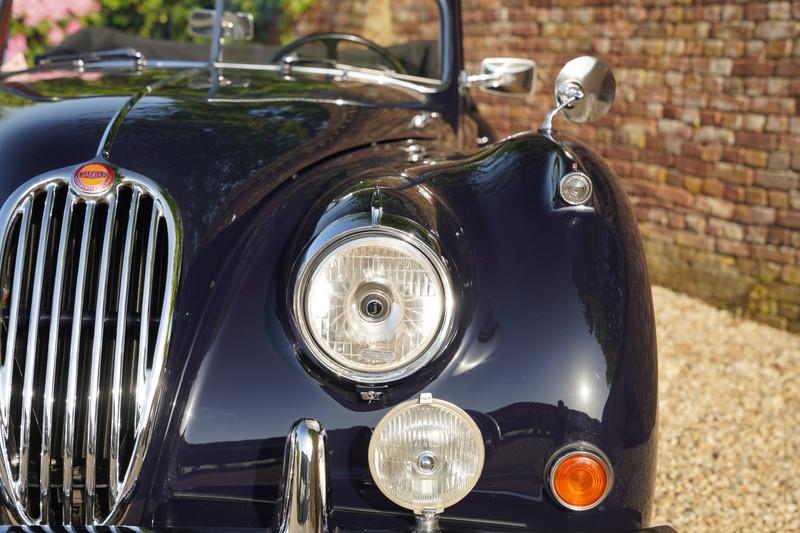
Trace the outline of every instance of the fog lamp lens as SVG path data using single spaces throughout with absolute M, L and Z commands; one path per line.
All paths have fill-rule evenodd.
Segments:
M 610 491 L 612 480 L 612 472 L 607 460 L 598 452 L 587 450 L 572 450 L 562 454 L 557 454 L 557 458 L 550 468 L 550 486 L 552 494 L 559 503 L 572 510 L 587 510 L 595 507 L 600 504 Z
M 589 178 L 584 173 L 574 172 L 563 177 L 559 186 L 559 192 L 564 201 L 572 205 L 580 205 L 585 203 L 590 197 L 592 193 L 592 184 Z
M 439 512 L 463 499 L 474 487 L 482 471 L 484 458 L 484 447 L 482 434 L 472 418 L 460 408 L 448 402 L 432 398 L 424 393 L 419 399 L 403 403 L 391 410 L 376 426 L 369 445 L 369 466 L 373 479 L 383 494 L 398 505 L 418 513 L 428 510 Z

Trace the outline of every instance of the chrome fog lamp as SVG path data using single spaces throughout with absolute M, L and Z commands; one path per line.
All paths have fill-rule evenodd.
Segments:
M 400 404 L 387 413 L 376 427 L 371 438 L 368 453 L 370 471 L 377 486 L 385 496 L 398 505 L 411 510 L 419 516 L 436 514 L 460 501 L 473 489 L 481 474 L 484 461 L 484 444 L 481 432 L 470 416 L 457 406 L 424 393 L 419 398 Z
M 397 380 L 420 368 L 439 353 L 451 330 L 453 301 L 450 277 L 442 261 L 432 248 L 411 234 L 392 227 L 381 225 L 358 228 L 342 233 L 321 246 L 301 268 L 298 275 L 294 298 L 295 314 L 300 331 L 316 359 L 325 367 L 336 374 L 360 382 L 373 383 Z

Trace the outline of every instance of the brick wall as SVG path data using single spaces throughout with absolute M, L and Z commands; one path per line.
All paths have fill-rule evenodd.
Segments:
M 552 104 L 553 81 L 564 62 L 583 53 L 600 56 L 612 66 L 617 80 L 617 99 L 611 112 L 593 125 L 576 125 L 557 117 L 556 128 L 582 139 L 600 152 L 622 179 L 632 201 L 645 243 L 652 281 L 705 299 L 778 327 L 800 332 L 800 101 L 800 0 L 787 1 L 619 0 L 462 0 L 465 51 L 468 70 L 476 72 L 481 58 L 502 55 L 531 58 L 539 65 L 537 92 L 530 105 L 476 93 L 479 105 L 501 136 L 538 127 Z M 427 0 L 318 0 L 301 32 L 345 26 L 383 42 L 394 42 L 423 28 L 435 32 L 435 2 Z M 335 4 L 333 17 L 321 14 Z
M 298 35 L 324 31 L 335 31 L 356 33 L 383 46 L 406 43 L 411 40 L 437 39 L 440 33 L 439 24 L 440 20 L 437 0 L 315 0 L 311 7 L 294 26 L 294 32 Z
M 473 72 L 482 57 L 505 55 L 536 59 L 539 67 L 537 91 L 532 107 L 485 95 L 477 96 L 481 108 L 502 135 L 539 126 L 552 102 L 553 81 L 562 64 L 577 55 L 599 55 L 613 67 L 617 82 L 617 98 L 611 113 L 592 125 L 574 125 L 559 117 L 555 126 L 591 144 L 609 161 L 624 183 L 633 204 L 645 242 L 652 281 L 699 297 L 776 326 L 800 332 L 800 115 L 800 1 L 706 3 L 692 0 L 463 0 L 467 67 Z

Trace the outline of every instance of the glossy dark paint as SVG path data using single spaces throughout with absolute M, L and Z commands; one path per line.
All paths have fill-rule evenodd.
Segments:
M 333 525 L 347 529 L 394 529 L 412 524 L 409 514 L 386 500 L 370 481 L 365 454 L 371 429 L 390 407 L 424 391 L 457 404 L 472 414 L 486 438 L 487 462 L 476 490 L 445 513 L 442 526 L 458 529 L 582 528 L 639 528 L 649 520 L 654 486 L 656 422 L 656 351 L 652 307 L 643 252 L 631 210 L 616 178 L 598 156 L 573 139 L 527 132 L 478 152 L 457 142 L 457 130 L 468 105 L 455 94 L 424 98 L 410 91 L 308 77 L 288 83 L 269 73 L 225 71 L 239 86 L 210 88 L 205 70 L 165 85 L 137 102 L 112 140 L 110 162 L 158 180 L 174 198 L 182 215 L 184 260 L 164 392 L 156 415 L 155 438 L 124 523 L 163 527 L 266 527 L 272 522 L 286 434 L 296 419 L 313 416 L 327 428 L 332 478 Z M 381 186 L 385 212 L 413 219 L 438 240 L 453 277 L 458 303 L 455 334 L 443 353 L 419 373 L 387 387 L 380 402 L 361 402 L 358 385 L 329 376 L 316 365 L 298 336 L 288 303 L 296 266 L 307 243 L 331 221 L 367 212 L 374 185 Z M 92 158 L 109 119 L 134 95 L 173 72 L 64 75 L 49 80 L 11 79 L 0 85 L 0 193 L 3 197 L 37 174 Z M 610 456 L 617 480 L 602 507 L 582 514 L 560 509 L 547 493 L 541 476 L 548 454 L 571 439 L 594 442 Z M 557 199 L 558 179 L 576 168 L 591 175 L 595 189 L 592 207 L 570 208 Z M 408 139 L 428 148 L 426 164 L 408 162 Z M 424 110 L 440 113 L 423 128 L 413 128 L 411 119 Z
M 196 336 L 175 341 L 174 352 L 188 355 L 185 367 L 168 381 L 177 401 L 167 431 L 161 461 L 151 465 L 155 482 L 148 491 L 153 500 L 140 511 L 160 525 L 269 525 L 280 478 L 285 433 L 295 420 L 311 415 L 328 428 L 336 524 L 344 528 L 375 527 L 355 509 L 398 513 L 370 482 L 365 457 L 371 429 L 391 405 L 427 390 L 472 412 L 487 437 L 487 463 L 476 490 L 444 516 L 462 519 L 528 527 L 639 527 L 650 512 L 655 461 L 656 386 L 655 343 L 646 271 L 633 218 L 616 181 L 599 159 L 574 141 L 531 134 L 511 139 L 464 161 L 406 169 L 407 178 L 374 178 L 398 175 L 403 165 L 391 159 L 400 147 L 390 144 L 331 160 L 287 183 L 206 247 L 220 251 L 219 267 L 187 272 L 184 287 L 193 303 L 181 302 L 180 329 Z M 306 242 L 330 220 L 366 210 L 375 184 L 383 186 L 384 210 L 413 218 L 437 235 L 454 276 L 460 305 L 457 335 L 446 351 L 424 370 L 387 388 L 384 403 L 361 402 L 356 384 L 330 378 L 314 365 L 295 333 L 286 303 L 294 262 Z M 618 482 L 601 510 L 571 514 L 556 508 L 542 486 L 541 475 L 548 451 L 577 438 L 596 443 L 611 456 Z M 592 174 L 596 188 L 595 208 L 563 207 L 556 199 L 556 181 L 574 165 Z M 242 501 L 222 505 L 222 497 Z

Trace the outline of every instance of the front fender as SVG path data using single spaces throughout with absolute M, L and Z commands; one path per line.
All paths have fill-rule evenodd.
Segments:
M 182 296 L 180 306 L 204 306 L 193 327 L 197 332 L 172 349 L 187 351 L 166 382 L 176 400 L 165 426 L 166 440 L 155 445 L 149 471 L 150 499 L 140 502 L 126 521 L 161 526 L 269 526 L 278 496 L 285 439 L 291 425 L 301 418 L 316 418 L 328 429 L 334 525 L 347 529 L 379 525 L 391 529 L 409 521 L 408 514 L 383 497 L 369 478 L 366 450 L 372 429 L 389 408 L 424 391 L 454 403 L 474 415 L 488 440 L 484 471 L 473 493 L 444 513 L 443 526 L 471 523 L 544 528 L 631 528 L 646 525 L 651 510 L 655 471 L 656 418 L 656 346 L 652 304 L 644 257 L 633 214 L 615 176 L 596 154 L 574 140 L 531 133 L 512 137 L 468 159 L 403 169 L 352 155 L 327 162 L 287 183 L 236 224 L 235 235 L 223 236 L 227 259 L 217 272 L 204 272 L 201 265 L 187 275 L 197 293 Z M 297 338 L 287 304 L 294 264 L 304 245 L 333 218 L 368 206 L 368 193 L 379 183 L 389 198 L 385 206 L 424 225 L 440 242 L 452 271 L 460 306 L 455 333 L 445 351 L 426 369 L 391 386 L 381 402 L 360 402 L 355 386 L 316 371 L 309 364 L 302 340 Z M 611 494 L 598 509 L 582 513 L 563 510 L 549 496 L 541 478 L 548 454 L 569 440 L 588 440 L 607 452 L 617 477 Z M 558 200 L 559 177 L 575 169 L 588 173 L 595 185 L 592 206 L 571 207 Z

